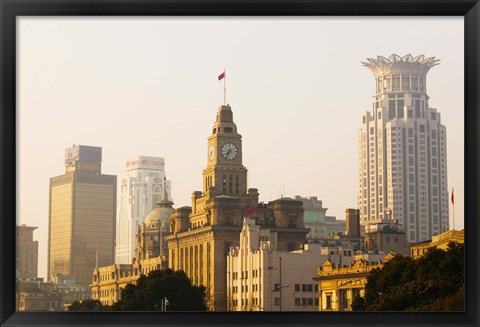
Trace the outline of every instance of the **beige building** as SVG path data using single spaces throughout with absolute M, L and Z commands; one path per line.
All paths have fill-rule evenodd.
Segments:
M 451 230 L 446 232 L 439 235 L 433 236 L 431 240 L 426 241 L 412 244 L 410 249 L 412 258 L 417 258 L 423 256 L 428 249 L 432 247 L 441 248 L 439 249 L 447 250 L 449 242 L 454 242 L 464 244 L 464 230 L 459 231 L 457 230 Z
M 298 249 L 304 242 L 308 229 L 304 229 L 302 202 L 286 198 L 279 199 L 266 204 L 258 204 L 258 189 L 247 189 L 247 170 L 242 163 L 242 137 L 237 131 L 237 127 L 233 120 L 233 114 L 230 105 L 223 105 L 218 108 L 216 119 L 207 142 L 207 166 L 202 173 L 203 189 L 192 193 L 192 207 L 182 207 L 173 211 L 170 221 L 170 230 L 172 234 L 166 238 L 169 252 L 169 267 L 175 270 L 184 270 L 195 285 L 207 286 L 209 310 L 222 311 L 227 310 L 226 295 L 226 258 L 231 246 L 238 246 L 240 233 L 244 215 L 248 212 L 260 226 L 267 226 L 277 234 L 278 249 L 284 251 Z
M 16 279 L 19 280 L 38 278 L 38 241 L 33 241 L 33 231 L 39 227 L 33 227 L 24 224 L 16 227 Z
M 94 269 L 92 282 L 90 285 L 92 299 L 101 301 L 102 304 L 110 306 L 121 299 L 121 290 L 125 288 L 127 284 L 135 284 L 141 275 L 148 275 L 149 272 L 162 269 L 164 262 L 160 256 L 139 260 L 133 259 L 133 264 L 114 264 L 110 266 L 100 267 Z
M 96 265 L 98 245 L 98 265 L 111 265 L 114 261 L 114 257 L 116 198 L 116 176 L 101 174 L 101 168 L 102 156 L 100 147 L 75 145 L 65 151 L 65 174 L 50 178 L 49 233 L 48 260 L 48 279 L 51 280 L 52 276 L 70 276 L 75 278 L 81 285 L 88 286 L 91 280 L 91 274 Z
M 137 225 L 137 232 L 135 236 L 136 245 L 135 248 L 136 258 L 133 259 L 131 264 L 116 264 L 109 266 L 99 267 L 94 269 L 92 282 L 90 286 L 93 300 L 99 300 L 106 305 L 111 305 L 121 299 L 121 290 L 125 288 L 127 284 L 135 284 L 141 275 L 146 275 L 151 271 L 166 268 L 167 264 L 167 249 L 164 240 L 164 227 L 168 221 L 172 208 L 173 203 L 168 200 L 168 196 L 165 191 L 162 197 L 156 204 L 157 207 L 146 216 L 145 220 L 141 225 Z
M 32 279 L 17 281 L 16 288 L 16 311 L 65 311 L 73 301 L 81 301 L 90 298 L 90 291 L 87 287 L 77 284 L 75 280 L 71 278 L 54 278 L 52 282 L 43 282 L 43 278 L 35 278 L 37 279 Z
M 352 300 L 357 296 L 364 296 L 364 292 L 366 283 L 366 278 L 370 271 L 375 268 L 382 268 L 383 264 L 382 260 L 374 261 L 366 255 L 355 258 L 357 260 L 344 268 L 327 261 L 320 267 L 318 267 L 318 277 L 314 278 L 318 283 L 319 311 L 351 311 Z M 384 263 L 394 257 L 394 254 L 389 254 L 383 259 Z
M 267 228 L 262 228 L 256 224 L 254 219 L 245 218 L 240 236 L 240 245 L 236 247 L 231 247 L 227 259 L 227 306 L 229 311 L 318 311 L 317 284 L 311 279 L 316 275 L 317 267 L 325 262 L 329 256 L 328 248 L 324 252 L 318 244 L 305 244 L 303 249 L 290 252 L 277 250 L 277 233 Z
M 366 230 L 364 242 L 366 251 L 377 253 L 385 253 L 394 252 L 406 256 L 410 256 L 410 245 L 407 241 L 407 236 L 400 228 L 400 226 L 396 220 L 384 220 L 384 223 L 380 224 L 371 224 Z

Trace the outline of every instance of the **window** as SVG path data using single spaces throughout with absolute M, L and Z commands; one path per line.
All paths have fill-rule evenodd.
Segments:
M 415 116 L 416 118 L 420 118 L 420 100 L 414 100 L 414 104 Z
M 326 298 L 325 309 L 331 309 L 331 305 L 332 299 L 330 298 L 332 298 L 331 294 L 326 295 Z
M 306 284 L 302 284 L 302 291 L 305 292 L 307 291 L 307 285 Z
M 389 100 L 389 119 L 394 119 L 395 117 L 395 109 L 396 111 L 395 104 L 395 100 Z
M 306 306 L 307 304 L 307 300 L 309 299 L 305 298 L 302 298 L 302 306 Z
M 312 284 L 308 284 L 307 288 L 308 290 L 308 292 L 313 292 L 313 285 Z
M 410 80 L 409 76 L 402 76 L 402 90 L 410 90 Z
M 300 292 L 300 284 L 295 284 L 295 292 Z
M 403 118 L 404 116 L 404 100 L 398 100 L 397 103 L 397 118 Z
M 295 298 L 294 300 L 294 304 L 297 306 L 301 304 L 300 300 L 301 302 L 300 298 Z
M 399 91 L 400 89 L 400 76 L 398 75 L 393 75 L 392 78 L 392 91 Z
M 280 305 L 280 298 L 279 297 L 275 297 L 274 302 L 275 305 L 278 306 Z
M 412 76 L 411 78 L 412 86 L 412 90 L 417 91 L 418 89 L 418 77 L 416 76 Z
M 309 306 L 312 306 L 313 304 L 313 298 L 308 298 L 307 301 L 309 302 L 307 302 Z

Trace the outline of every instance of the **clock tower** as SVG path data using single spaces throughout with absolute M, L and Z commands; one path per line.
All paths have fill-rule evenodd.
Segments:
M 245 196 L 247 193 L 247 170 L 242 163 L 242 137 L 237 131 L 237 127 L 233 120 L 233 113 L 229 105 L 222 105 L 217 108 L 216 120 L 212 128 L 212 134 L 208 137 L 207 154 L 207 166 L 203 173 L 203 193 L 207 194 L 212 187 L 221 194 L 232 196 Z
M 303 227 L 303 202 L 290 199 L 278 199 L 267 204 L 259 203 L 259 194 L 256 188 L 247 189 L 247 170 L 242 163 L 242 137 L 237 131 L 237 127 L 233 120 L 233 114 L 230 105 L 220 105 L 218 109 L 215 122 L 207 141 L 207 164 L 202 175 L 204 189 L 192 193 L 192 206 L 174 209 L 170 216 L 170 235 L 165 237 L 168 247 L 168 264 L 173 270 L 184 270 L 194 285 L 203 285 L 207 288 L 206 299 L 208 310 L 223 311 L 232 309 L 233 303 L 229 302 L 227 288 L 227 256 L 231 247 L 239 246 L 243 220 L 246 215 L 256 220 L 261 227 L 268 227 L 273 232 L 277 232 L 277 250 L 283 251 L 299 249 L 306 240 L 307 229 Z

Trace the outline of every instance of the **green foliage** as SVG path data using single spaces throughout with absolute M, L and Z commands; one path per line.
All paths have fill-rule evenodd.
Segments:
M 136 285 L 128 284 L 122 291 L 121 296 L 121 300 L 113 305 L 112 309 L 116 311 L 161 311 L 163 298 L 167 298 L 168 302 L 167 311 L 206 311 L 206 307 L 204 299 L 206 290 L 204 286 L 193 286 L 184 271 L 174 271 L 170 269 L 165 270 L 159 270 L 151 271 L 148 276 L 142 275 L 138 280 Z
M 82 302 L 76 301 L 72 302 L 70 306 L 68 308 L 69 311 L 106 311 L 110 308 L 109 307 L 104 305 L 98 300 L 87 299 L 87 300 L 80 301 Z
M 352 310 L 357 311 L 464 311 L 463 293 L 464 273 L 464 245 L 451 242 L 448 247 L 447 251 L 435 248 L 430 248 L 423 257 L 416 260 L 399 255 L 384 264 L 382 269 L 373 269 L 367 277 L 364 300 L 356 299 L 352 302 Z

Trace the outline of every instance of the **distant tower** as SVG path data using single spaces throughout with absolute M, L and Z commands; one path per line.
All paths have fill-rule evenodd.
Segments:
M 65 174 L 50 178 L 49 234 L 48 261 L 48 280 L 57 275 L 74 277 L 78 283 L 86 286 L 90 285 L 92 273 L 96 264 L 97 244 L 98 246 L 98 260 L 99 266 L 107 266 L 114 263 L 114 254 L 116 203 L 116 189 L 117 177 L 112 175 L 105 175 L 101 173 L 102 149 L 98 147 L 79 145 L 75 145 L 65 150 Z
M 28 279 L 33 279 L 38 277 L 38 241 L 33 241 L 33 231 L 39 227 L 34 227 L 23 225 L 16 227 L 16 278 L 21 280 Z
M 118 214 L 116 224 L 116 255 L 115 262 L 118 264 L 129 264 L 135 256 L 135 236 L 138 224 L 142 224 L 147 215 L 155 208 L 155 204 L 161 199 L 164 192 L 167 194 L 168 199 L 171 199 L 171 182 L 166 179 L 164 158 L 156 157 L 139 156 L 126 161 L 126 176 L 121 180 L 120 193 L 118 204 Z
M 397 220 L 406 234 L 409 242 L 416 242 L 426 240 L 437 234 L 449 229 L 446 138 L 446 129 L 437 110 L 429 107 L 428 102 L 429 98 L 426 92 L 426 75 L 430 68 L 438 64 L 439 60 L 432 57 L 427 59 L 422 55 L 415 57 L 408 55 L 402 57 L 394 54 L 387 58 L 379 56 L 375 59 L 369 58 L 362 64 L 371 69 L 375 76 L 376 93 L 373 97 L 373 111 L 364 113 L 362 117 L 362 127 L 359 133 L 359 187 L 358 206 L 361 211 L 361 222 L 366 228 L 366 233 L 387 220 Z
M 348 236 L 355 237 L 360 237 L 361 235 L 360 222 L 360 211 L 357 209 L 346 209 L 346 231 Z

